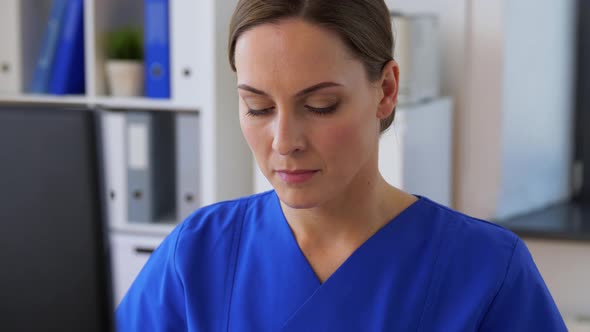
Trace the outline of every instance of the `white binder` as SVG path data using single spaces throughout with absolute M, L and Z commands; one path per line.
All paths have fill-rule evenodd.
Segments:
M 0 94 L 17 94 L 25 92 L 31 82 L 45 30 L 48 16 L 52 6 L 52 1 L 24 0 L 0 0 Z
M 126 133 L 125 137 L 127 153 L 126 165 L 127 175 L 128 213 L 128 221 L 132 223 L 147 223 L 156 221 L 155 209 L 154 188 L 153 182 L 154 178 L 153 173 L 154 148 L 152 144 L 153 130 L 154 126 L 153 122 L 153 118 L 149 112 L 127 112 L 126 117 Z
M 4 0 L 0 2 L 0 93 L 9 93 L 16 94 L 22 92 L 23 85 L 22 78 L 21 52 L 22 48 L 21 44 L 20 21 L 21 19 L 20 0 Z
M 170 21 L 171 94 L 174 102 L 181 105 L 201 107 L 204 100 L 208 100 L 207 93 L 210 89 L 211 82 L 202 78 L 211 77 L 213 70 L 212 65 L 214 61 L 222 61 L 226 59 L 212 59 L 210 55 L 214 53 L 215 44 L 212 37 L 214 33 L 210 30 L 213 25 L 213 1 L 191 0 L 170 0 L 169 5 L 170 17 L 175 18 Z M 227 65 L 227 60 L 223 65 Z
M 108 221 L 110 228 L 123 228 L 127 222 L 127 177 L 125 133 L 126 125 L 125 112 L 102 111 L 101 115 L 102 139 L 103 155 L 105 183 Z
M 199 207 L 201 203 L 201 196 L 199 192 L 200 184 L 200 153 L 199 149 L 200 143 L 200 136 L 199 115 L 196 113 L 182 113 L 178 112 L 175 119 L 176 125 L 176 185 L 177 195 L 176 199 L 177 205 L 176 209 L 178 222 L 181 222 Z

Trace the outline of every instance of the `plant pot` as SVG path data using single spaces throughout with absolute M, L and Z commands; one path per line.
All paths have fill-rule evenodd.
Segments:
M 133 96 L 143 96 L 144 74 L 144 69 L 143 62 L 131 60 L 108 60 L 106 64 L 107 79 L 109 91 L 112 96 L 132 97 Z

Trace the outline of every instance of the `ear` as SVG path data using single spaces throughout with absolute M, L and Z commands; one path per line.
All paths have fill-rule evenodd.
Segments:
M 379 86 L 381 99 L 379 102 L 377 112 L 377 117 L 381 120 L 386 118 L 392 113 L 394 108 L 397 104 L 397 100 L 399 88 L 399 67 L 395 60 L 391 60 L 383 68 Z

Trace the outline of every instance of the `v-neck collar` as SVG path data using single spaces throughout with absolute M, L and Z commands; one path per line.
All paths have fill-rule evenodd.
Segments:
M 301 331 L 298 327 L 310 313 L 320 315 L 316 311 L 318 307 L 324 307 L 326 301 L 337 304 L 332 309 L 326 308 L 322 309 L 325 314 L 340 315 L 336 310 L 349 301 L 351 294 L 362 294 L 362 287 L 373 285 L 379 276 L 391 276 L 392 261 L 389 256 L 393 252 L 397 252 L 396 256 L 404 256 L 405 244 L 390 240 L 400 235 L 413 238 L 417 237 L 410 229 L 422 228 L 410 222 L 418 218 L 424 201 L 421 197 L 380 229 L 351 254 L 339 268 L 322 284 L 318 278 L 300 248 L 283 213 L 278 196 L 273 191 L 250 198 L 244 218 L 248 220 L 244 225 L 241 234 L 235 272 L 231 286 L 232 300 L 231 300 L 228 326 L 229 330 L 244 330 L 244 323 L 248 322 L 248 330 L 257 331 L 278 331 L 283 328 L 292 331 Z M 394 257 L 393 266 L 401 258 Z
M 281 332 L 310 331 L 355 331 L 365 329 L 358 324 L 374 320 L 369 330 L 377 330 L 392 323 L 386 321 L 392 317 L 387 311 L 393 307 L 404 310 L 393 303 L 399 302 L 403 299 L 410 299 L 409 308 L 420 307 L 425 298 L 426 289 L 410 294 L 416 291 L 403 286 L 411 284 L 412 274 L 406 273 L 417 266 L 421 269 L 414 276 L 426 281 L 432 277 L 431 268 L 437 255 L 442 224 L 428 230 L 436 210 L 429 207 L 430 201 L 425 197 L 417 196 L 418 200 L 402 211 L 369 238 L 346 259 L 324 283 L 320 283 L 311 266 L 301 251 L 283 214 L 281 227 L 288 230 L 291 236 L 289 243 L 297 247 L 297 252 L 307 265 L 307 270 L 311 271 L 318 285 L 314 292 L 293 312 L 281 327 Z M 417 324 L 417 320 L 409 320 L 403 324 L 413 326 Z M 280 209 L 279 197 L 274 197 L 275 203 Z M 383 297 L 383 294 L 391 294 L 391 297 Z M 416 266 L 416 260 L 422 262 Z
M 379 229 L 365 241 L 347 257 L 341 265 L 322 283 L 300 247 L 283 211 L 280 203 L 280 199 L 274 190 L 272 192 L 273 210 L 277 211 L 281 219 L 280 221 L 282 232 L 288 234 L 288 241 L 287 246 L 292 247 L 291 249 L 306 268 L 307 272 L 311 273 L 319 288 L 329 282 L 332 277 L 341 272 L 339 271 L 347 269 L 346 265 L 351 265 L 350 261 L 354 261 L 355 256 L 359 256 L 359 252 L 366 250 L 365 247 L 370 246 L 374 239 L 385 236 L 396 224 L 410 221 L 411 219 L 406 216 L 412 215 L 412 211 L 418 208 L 420 204 L 422 204 L 425 198 L 416 194 L 417 200 L 399 213 L 393 218 Z

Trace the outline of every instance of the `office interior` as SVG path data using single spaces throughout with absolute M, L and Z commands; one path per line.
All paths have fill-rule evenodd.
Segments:
M 400 71 L 410 67 L 407 93 L 401 96 L 396 122 L 391 130 L 382 136 L 379 167 L 388 181 L 412 193 L 424 195 L 467 214 L 500 224 L 523 238 L 571 331 L 590 331 L 590 175 L 590 135 L 585 129 L 590 117 L 590 2 L 582 0 L 492 1 L 456 0 L 385 0 L 392 12 L 394 36 L 400 40 L 393 56 L 400 62 Z M 114 308 L 154 249 L 183 219 L 200 206 L 272 189 L 259 171 L 241 135 L 238 122 L 235 77 L 226 61 L 227 23 L 237 0 L 159 1 L 162 22 L 148 15 L 147 0 L 5 0 L 0 5 L 0 42 L 9 46 L 0 48 L 0 110 L 91 110 L 97 114 L 96 138 L 102 158 L 96 160 L 101 179 L 106 242 L 110 250 L 111 301 Z M 47 55 L 48 24 L 59 1 L 64 5 L 62 20 L 73 27 L 69 44 L 57 35 L 53 62 L 40 69 L 41 55 Z M 117 72 L 116 53 L 136 62 Z M 145 69 L 154 58 L 166 64 L 156 72 Z M 117 50 L 117 42 L 139 43 L 135 50 Z M 166 48 L 157 43 L 164 25 Z M 166 84 L 151 76 L 164 74 Z M 10 157 L 0 151 L 0 163 Z M 420 41 L 409 38 L 422 33 Z M 165 176 L 150 178 L 156 172 Z M 67 55 L 70 62 L 60 62 Z

